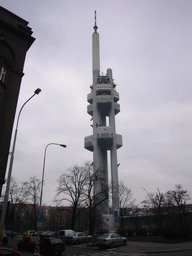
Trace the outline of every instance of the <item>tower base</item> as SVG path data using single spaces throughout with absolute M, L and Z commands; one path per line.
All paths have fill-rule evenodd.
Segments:
M 102 217 L 103 223 L 102 228 L 109 231 L 109 232 L 111 231 L 116 232 L 117 230 L 118 224 L 119 223 L 115 222 L 114 215 L 112 214 L 103 214 Z

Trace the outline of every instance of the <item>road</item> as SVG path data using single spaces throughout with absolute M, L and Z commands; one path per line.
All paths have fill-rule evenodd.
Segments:
M 149 256 L 151 256 L 149 255 L 154 256 L 191 256 L 192 254 L 192 250 L 189 251 L 175 252 L 156 253 L 150 254 L 152 253 L 149 254 L 145 254 Z M 133 253 L 132 255 L 134 255 Z
M 121 247 L 117 248 L 109 249 L 101 249 L 97 247 L 89 247 L 88 248 L 86 244 L 81 244 L 77 245 L 74 245 L 66 246 L 66 250 L 62 254 L 62 256 L 191 256 L 192 254 L 192 250 L 188 251 L 163 253 L 142 253 L 136 252 L 136 250 L 133 251 L 135 252 L 131 252 L 129 247 L 124 247 L 124 252 L 121 252 Z M 15 239 L 10 238 L 9 241 L 7 248 L 11 248 L 17 250 L 17 245 L 18 239 L 14 238 Z M 33 253 L 26 252 L 22 252 L 20 251 L 23 255 L 28 256 L 33 256 Z
M 120 253 L 119 248 L 107 249 L 105 250 L 97 248 L 93 248 L 82 246 L 82 248 L 79 244 L 79 246 L 67 246 L 66 249 L 65 253 L 62 254 L 62 256 L 191 256 L 192 254 L 192 250 L 189 251 L 177 252 L 154 253 L 150 253 L 128 252 L 121 252 Z
M 149 253 L 129 252 L 125 252 L 126 250 L 125 248 L 124 252 L 122 252 L 119 251 L 120 248 L 107 249 L 103 250 L 104 249 L 86 247 L 85 245 L 75 245 L 73 246 L 68 246 L 67 245 L 65 253 L 64 252 L 62 256 L 191 256 L 192 254 L 192 250 L 188 251 L 178 252 L 153 253 Z M 126 249 L 129 251 L 129 248 Z

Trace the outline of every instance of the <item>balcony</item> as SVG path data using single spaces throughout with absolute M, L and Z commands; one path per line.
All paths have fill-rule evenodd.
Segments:
M 99 109 L 101 108 L 104 112 L 104 108 L 106 110 L 110 108 L 111 106 L 112 99 L 111 95 L 98 95 L 96 99 L 97 101 L 97 105 Z
M 92 151 L 93 151 L 93 135 L 91 135 L 84 138 L 84 146 L 87 150 Z
M 122 147 L 123 143 L 122 142 L 122 135 L 118 134 L 116 134 L 116 139 L 117 149 L 121 147 Z
M 111 95 L 109 95 L 109 91 L 108 90 L 108 94 L 105 89 L 103 91 L 102 89 L 102 93 L 100 89 L 98 90 L 100 91 L 98 96 L 97 94 L 97 102 L 108 102 L 110 101 L 111 103 Z M 92 92 L 87 95 L 87 100 L 89 103 L 93 103 L 93 94 Z M 114 91 L 114 102 L 120 101 L 119 100 L 119 94 L 115 89 Z M 97 92 L 98 94 L 98 91 Z
M 100 93 L 103 93 L 101 92 L 106 93 L 104 92 L 109 93 L 111 90 L 111 85 L 109 84 L 97 84 L 96 87 L 96 91 Z
M 120 104 L 116 103 L 115 102 L 114 107 L 115 115 L 119 113 L 120 111 Z
M 115 89 L 114 91 L 114 102 L 120 101 L 119 100 L 119 94 Z
M 93 105 L 91 104 L 87 106 L 87 113 L 92 116 L 93 116 Z
M 112 133 L 113 135 L 112 130 L 113 129 L 109 126 L 101 126 L 96 128 L 97 138 L 108 137 L 113 136 Z
M 110 150 L 114 140 L 114 135 L 112 132 L 112 131 L 111 127 L 106 127 L 106 126 L 104 127 L 98 127 L 96 130 L 97 140 L 98 144 L 103 148 L 101 149 Z M 84 147 L 88 150 L 92 152 L 93 152 L 94 148 L 93 147 L 93 135 L 89 135 L 91 136 L 86 136 L 84 139 Z M 118 134 L 116 134 L 116 147 L 117 149 L 121 147 L 122 147 L 122 135 Z
M 110 127 L 103 126 L 105 127 L 98 127 L 96 131 L 97 135 L 97 140 L 99 145 L 100 145 L 104 148 L 109 150 L 110 149 L 113 142 L 113 137 L 112 128 Z
M 87 100 L 89 103 L 93 103 L 93 93 L 92 92 L 87 95 Z

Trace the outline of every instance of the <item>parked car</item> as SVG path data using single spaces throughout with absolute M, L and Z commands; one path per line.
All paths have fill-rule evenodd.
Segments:
M 37 240 L 38 242 L 38 238 L 34 236 L 30 237 L 28 236 L 24 236 L 22 240 L 18 242 L 17 246 L 18 250 L 31 252 L 35 252 L 34 251 L 36 245 Z
M 56 237 L 42 236 L 40 240 L 40 254 L 43 255 L 49 255 L 51 253 L 58 253 L 56 254 L 61 255 L 61 253 L 65 251 L 65 244 L 60 238 Z
M 87 235 L 86 233 L 80 232 L 74 232 L 70 234 L 65 237 L 65 240 L 66 244 L 77 244 L 86 242 L 90 242 L 92 237 Z
M 5 255 L 20 256 L 25 256 L 19 252 L 16 251 L 11 249 L 1 247 L 0 250 L 0 255 Z
M 8 236 L 14 236 L 18 235 L 18 233 L 14 231 L 8 230 L 4 230 L 4 234 Z
M 59 237 L 59 233 L 56 231 L 43 231 L 45 232 L 40 232 L 40 237 L 45 236 Z
M 64 241 L 65 241 L 65 237 L 69 235 L 70 234 L 74 233 L 74 231 L 70 229 L 66 229 L 68 230 L 60 230 L 59 233 L 59 238 L 60 238 Z
M 52 231 L 41 231 L 40 234 L 40 236 L 48 236 L 48 234 Z
M 125 245 L 127 244 L 127 238 L 123 237 L 116 233 L 106 233 L 97 238 L 96 243 L 98 246 L 102 248 L 103 247 L 109 247 L 113 248 L 114 246 Z
M 34 233 L 36 233 L 36 230 L 28 230 L 22 234 L 24 235 L 22 236 L 33 236 Z

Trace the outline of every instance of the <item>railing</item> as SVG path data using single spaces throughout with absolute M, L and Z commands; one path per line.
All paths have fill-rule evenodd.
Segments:
M 106 91 L 109 90 L 107 91 L 111 90 L 111 85 L 109 84 L 97 84 L 96 86 L 96 90 L 102 90 Z

